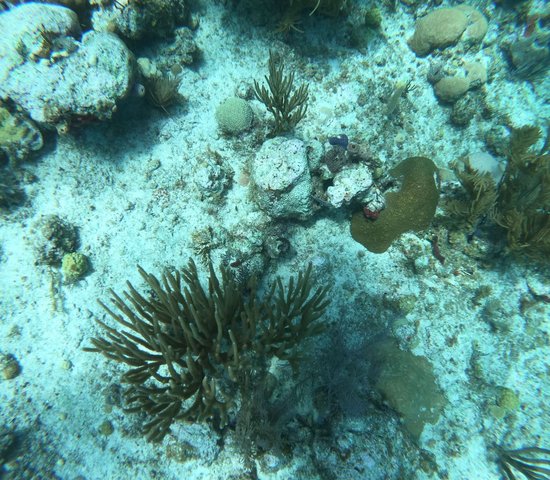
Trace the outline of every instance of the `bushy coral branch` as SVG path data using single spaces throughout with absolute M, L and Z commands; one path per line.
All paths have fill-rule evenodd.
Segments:
M 246 293 L 238 285 L 227 268 L 222 267 L 219 277 L 209 263 L 208 289 L 202 286 L 195 263 L 191 260 L 181 272 L 165 272 L 160 280 L 139 267 L 139 272 L 153 293 L 147 299 L 128 282 L 123 298 L 111 290 L 111 300 L 114 310 L 100 301 L 101 306 L 121 329 L 116 329 L 99 320 L 104 336 L 91 339 L 92 346 L 84 350 L 103 353 L 108 358 L 125 364 L 131 367 L 122 375 L 122 381 L 131 385 L 125 397 L 130 406 L 128 410 L 144 412 L 152 419 L 144 425 L 146 437 L 152 441 L 161 441 L 175 420 L 197 421 L 211 419 L 223 426 L 227 423 L 229 410 L 238 392 L 241 373 L 251 368 L 258 359 L 273 356 L 292 361 L 303 339 L 319 333 L 320 325 L 318 321 L 327 307 L 326 288 L 313 289 L 310 266 L 296 278 L 291 278 L 287 286 L 279 279 L 263 298 L 258 299 L 254 280 Z

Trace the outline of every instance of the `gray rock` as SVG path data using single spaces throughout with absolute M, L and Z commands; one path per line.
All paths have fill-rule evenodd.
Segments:
M 48 215 L 40 220 L 36 226 L 39 231 L 36 241 L 36 254 L 38 263 L 55 266 L 60 265 L 63 256 L 68 253 L 75 252 L 78 247 L 79 241 L 78 230 L 75 226 L 55 215 Z
M 208 158 L 200 162 L 194 170 L 194 182 L 201 195 L 210 198 L 220 198 L 228 187 L 229 187 L 233 174 L 232 170 L 220 162 L 217 162 L 209 158 Z
M 364 196 L 371 187 L 373 183 L 371 171 L 367 165 L 360 163 L 346 166 L 334 176 L 333 185 L 327 188 L 327 200 L 335 207 L 340 207 L 343 205 L 349 205 L 353 199 Z
M 116 109 L 116 102 L 128 95 L 134 83 L 135 62 L 132 54 L 116 35 L 108 33 L 88 32 L 78 39 L 80 29 L 76 15 L 70 10 L 62 6 L 28 3 L 12 9 L 0 16 L 0 31 L 4 32 L 0 41 L 0 98 L 11 100 L 27 111 L 33 120 L 55 126 L 68 124 L 71 118 L 108 120 Z
M 255 199 L 261 209 L 273 218 L 291 218 L 304 219 L 312 215 L 312 185 L 305 145 L 301 140 L 278 137 L 265 141 L 252 162 L 251 174 L 255 187 Z
M 541 77 L 550 67 L 550 50 L 548 42 L 550 41 L 550 30 L 545 34 L 541 33 L 537 36 L 533 35 L 530 37 L 519 37 L 512 43 L 508 47 L 509 52 L 514 69 L 514 73 L 521 78 L 531 79 L 540 75 Z
M 71 10 L 62 6 L 30 3 L 12 8 L 0 15 L 0 30 L 2 34 L 0 38 L 0 86 L 2 94 L 5 87 L 5 82 L 9 82 L 14 72 L 20 66 L 30 61 L 36 62 L 48 58 L 61 39 L 68 37 L 74 42 L 72 38 L 80 35 L 81 31 L 77 15 Z

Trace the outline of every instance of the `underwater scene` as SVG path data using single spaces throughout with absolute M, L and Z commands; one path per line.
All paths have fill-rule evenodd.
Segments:
M 550 2 L 540 0 L 2 0 L 0 4 L 0 479 L 133 480 L 550 480 Z

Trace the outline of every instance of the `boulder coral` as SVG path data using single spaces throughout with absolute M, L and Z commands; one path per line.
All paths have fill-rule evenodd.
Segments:
M 465 75 L 445 76 L 435 83 L 434 90 L 437 97 L 442 101 L 452 103 L 456 101 L 464 95 L 467 91 L 483 85 L 487 80 L 487 69 L 482 63 L 476 62 L 464 64 Z
M 486 34 L 488 26 L 487 21 L 481 13 L 472 7 L 466 5 L 462 5 L 451 8 L 442 8 L 434 10 L 427 15 L 421 18 L 416 22 L 415 31 L 413 35 L 408 42 L 411 49 L 419 56 L 425 56 L 437 49 L 441 49 L 456 44 L 460 39 L 468 44 L 479 43 Z

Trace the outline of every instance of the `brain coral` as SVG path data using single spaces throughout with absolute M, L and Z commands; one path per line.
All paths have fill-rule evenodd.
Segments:
M 252 124 L 254 116 L 252 109 L 246 101 L 240 98 L 232 97 L 225 100 L 216 110 L 216 119 L 221 130 L 227 133 L 235 134 L 247 130 Z

